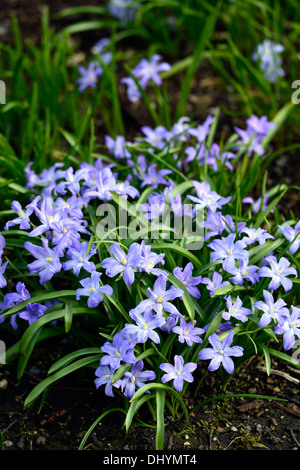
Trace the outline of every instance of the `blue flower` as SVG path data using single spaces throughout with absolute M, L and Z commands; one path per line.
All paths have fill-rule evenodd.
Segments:
M 278 227 L 282 234 L 288 241 L 291 244 L 289 248 L 289 252 L 292 254 L 297 253 L 295 252 L 299 249 L 300 243 L 300 219 L 295 226 L 293 229 L 292 227 L 287 225 L 285 226 L 278 225 Z
M 152 371 L 142 371 L 144 365 L 143 360 L 139 360 L 136 364 L 132 366 L 131 371 L 125 372 L 124 377 L 121 381 L 121 387 L 124 392 L 124 396 L 129 399 L 131 399 L 135 392 L 135 387 L 140 388 L 144 385 L 146 381 L 153 381 L 157 375 Z M 125 387 L 125 392 L 124 390 Z
M 193 184 L 196 190 L 197 197 L 190 195 L 186 197 L 196 203 L 194 210 L 194 212 L 199 210 L 201 211 L 206 208 L 208 210 L 212 212 L 216 212 L 217 210 L 222 208 L 222 206 L 226 204 L 231 200 L 231 196 L 224 198 L 222 197 L 214 191 L 211 190 L 209 183 L 206 182 L 200 183 L 197 181 L 192 181 Z
M 28 321 L 29 325 L 30 325 L 34 322 L 41 316 L 42 316 L 47 309 L 47 307 L 38 303 L 27 303 L 26 308 L 26 310 L 22 311 L 19 313 L 19 317 L 23 319 Z
M 182 343 L 186 342 L 188 346 L 192 346 L 194 342 L 195 343 L 202 343 L 202 339 L 198 336 L 206 332 L 203 328 L 198 328 L 194 325 L 196 325 L 196 321 L 192 322 L 187 322 L 182 318 L 180 321 L 180 326 L 176 326 L 173 328 L 173 332 L 178 334 L 178 340 L 181 344 Z
M 202 278 L 201 276 L 197 276 L 193 277 L 192 274 L 193 269 L 193 265 L 190 261 L 185 267 L 184 269 L 180 267 L 176 267 L 173 271 L 173 275 L 182 282 L 185 286 L 188 292 L 194 297 L 198 299 L 201 297 L 200 291 L 195 286 L 201 283 Z
M 110 366 L 113 369 L 118 369 L 120 366 L 122 361 L 129 364 L 135 364 L 136 360 L 133 350 L 132 345 L 127 342 L 119 332 L 114 337 L 112 343 L 106 342 L 101 348 L 102 352 L 107 353 L 100 359 L 100 365 Z
M 260 246 L 261 245 L 265 244 L 266 240 L 269 239 L 274 239 L 274 237 L 265 230 L 260 228 L 257 229 L 253 228 L 249 228 L 247 227 L 243 229 L 242 228 L 241 233 L 246 233 L 248 237 L 243 237 L 242 241 L 244 241 L 245 242 L 247 246 L 256 242 L 258 242 Z
M 103 72 L 102 68 L 99 63 L 100 62 L 95 61 L 91 61 L 87 68 L 83 67 L 82 65 L 78 66 L 78 70 L 81 76 L 77 79 L 77 83 L 79 84 L 79 92 L 83 92 L 86 88 L 90 87 L 91 88 L 95 88 L 98 80 L 99 76 L 101 76 Z
M 0 288 L 4 288 L 7 284 L 7 282 L 4 276 L 5 271 L 8 263 L 8 261 L 7 261 L 2 264 L 2 260 L 0 258 Z
M 222 266 L 226 271 L 234 264 L 235 260 L 242 260 L 249 261 L 249 253 L 244 249 L 246 246 L 245 242 L 241 241 L 234 242 L 235 238 L 235 234 L 230 234 L 226 237 L 224 237 L 220 240 L 214 240 L 207 246 L 215 251 L 211 255 L 211 261 L 223 260 Z
M 234 302 L 233 303 L 231 296 L 228 296 L 226 300 L 226 307 L 229 311 L 225 311 L 222 315 L 223 320 L 231 320 L 231 318 L 234 318 L 243 322 L 246 322 L 248 319 L 248 315 L 252 313 L 252 310 L 244 307 L 243 308 L 241 299 L 238 296 Z
M 26 288 L 25 284 L 21 282 L 18 282 L 16 286 L 16 292 L 14 293 L 9 293 L 5 294 L 4 301 L 5 304 L 7 308 L 18 304 L 30 298 L 30 294 Z
M 24 211 L 21 205 L 18 201 L 13 201 L 11 206 L 18 216 L 18 217 L 12 220 L 8 221 L 5 225 L 4 230 L 8 230 L 10 226 L 17 225 L 19 225 L 21 230 L 26 230 L 30 229 L 30 217 L 33 212 L 35 207 L 37 203 L 41 196 L 37 196 L 31 203 L 26 206 Z
M 49 248 L 49 244 L 48 239 L 42 238 L 42 247 L 35 245 L 30 242 L 25 242 L 24 245 L 25 249 L 29 251 L 36 260 L 28 265 L 28 269 L 32 274 L 39 273 L 40 279 L 40 284 L 42 285 L 53 277 L 54 274 L 60 272 L 62 266 L 60 262 L 59 257 L 55 248 L 53 249 Z
M 32 230 L 28 235 L 31 237 L 39 236 L 46 232 L 56 229 L 56 224 L 59 224 L 64 217 L 64 210 L 59 208 L 55 208 L 53 204 L 53 199 L 50 197 L 45 197 L 42 201 L 40 207 L 34 206 L 35 213 L 40 220 L 41 224 Z
M 105 393 L 107 396 L 114 397 L 112 387 L 119 388 L 121 385 L 121 381 L 120 379 L 113 383 L 114 384 L 111 383 L 115 373 L 116 369 L 114 369 L 109 366 L 100 366 L 96 369 L 95 374 L 98 378 L 94 380 L 94 381 L 96 388 L 99 388 L 100 386 L 105 384 Z
M 158 333 L 154 331 L 155 329 L 163 326 L 166 322 L 164 316 L 153 316 L 151 309 L 146 309 L 146 310 L 143 316 L 141 313 L 131 310 L 130 313 L 131 318 L 136 322 L 136 325 L 130 324 L 127 323 L 124 328 L 124 332 L 134 335 L 136 335 L 137 342 L 141 343 L 145 343 L 149 338 L 156 343 L 160 343 L 160 339 Z
M 154 310 L 157 314 L 161 316 L 164 310 L 169 313 L 181 316 L 180 312 L 178 310 L 174 305 L 170 303 L 170 300 L 173 300 L 178 297 L 182 297 L 185 292 L 181 289 L 175 288 L 174 286 L 168 290 L 166 290 L 166 284 L 167 278 L 163 275 L 159 275 L 154 283 L 153 290 L 147 287 L 147 292 L 149 296 L 149 299 L 142 300 L 137 306 L 129 312 L 130 314 L 135 313 L 140 313 L 144 312 L 148 309 Z
M 205 141 L 208 135 L 211 124 L 214 122 L 214 117 L 209 115 L 206 119 L 203 124 L 199 125 L 195 128 L 192 128 L 188 130 L 189 134 L 197 139 L 198 143 L 201 143 Z
M 164 331 L 168 334 L 170 334 L 173 330 L 177 323 L 179 318 L 178 315 L 171 314 L 167 317 L 166 322 L 166 323 L 159 328 Z
M 234 284 L 243 285 L 245 279 L 253 283 L 259 282 L 259 277 L 257 272 L 260 268 L 254 265 L 248 265 L 248 262 L 245 260 L 240 260 L 239 266 L 237 267 L 233 265 L 227 268 L 227 272 L 231 273 L 229 274 L 234 274 L 234 276 L 230 278 L 230 281 Z
M 263 327 L 268 325 L 272 319 L 278 322 L 282 317 L 286 317 L 289 315 L 289 311 L 286 307 L 286 302 L 282 299 L 278 299 L 275 303 L 273 295 L 266 290 L 263 290 L 263 294 L 265 302 L 261 301 L 256 301 L 253 305 L 253 307 L 264 312 L 261 318 L 259 323 L 259 327 Z
M 127 255 L 117 242 L 115 242 L 110 246 L 109 251 L 114 256 L 104 259 L 102 263 L 102 267 L 106 270 L 106 275 L 110 277 L 114 277 L 118 274 L 123 273 L 123 280 L 127 285 L 131 285 L 134 281 L 135 276 L 134 269 L 138 267 L 141 260 L 140 249 L 140 245 L 136 243 L 131 244 Z
M 271 280 L 268 286 L 269 290 L 276 290 L 281 284 L 286 292 L 291 290 L 293 284 L 291 280 L 286 276 L 293 275 L 297 278 L 297 272 L 295 268 L 290 267 L 290 262 L 284 257 L 280 258 L 278 263 L 275 256 L 269 256 L 267 261 L 270 267 L 264 266 L 260 268 L 258 273 L 259 277 L 271 277 Z
M 99 286 L 99 281 L 102 274 L 94 270 L 92 273 L 90 278 L 86 278 L 80 281 L 80 283 L 83 287 L 76 290 L 76 297 L 77 301 L 81 296 L 88 296 L 87 304 L 91 308 L 96 308 L 103 299 L 101 294 L 113 295 L 113 289 L 108 285 Z
M 184 358 L 180 355 L 174 355 L 174 366 L 168 363 L 164 363 L 159 366 L 161 370 L 167 373 L 163 375 L 161 379 L 162 383 L 165 383 L 173 379 L 173 385 L 176 391 L 181 392 L 183 388 L 183 382 L 186 381 L 191 383 L 194 380 L 191 374 L 197 367 L 197 364 L 192 362 L 184 364 Z
M 284 50 L 284 46 L 267 39 L 265 39 L 262 43 L 258 44 L 252 56 L 253 61 L 258 63 L 262 72 L 267 80 L 272 83 L 278 82 L 279 77 L 286 75 L 282 67 L 282 58 L 280 55 Z
M 207 288 L 210 292 L 210 296 L 213 296 L 217 290 L 227 285 L 231 284 L 227 281 L 223 281 L 222 275 L 216 271 L 214 271 L 212 279 L 208 278 L 202 278 L 201 283 L 207 285 Z
M 78 275 L 82 267 L 86 271 L 90 273 L 96 269 L 95 264 L 88 259 L 96 253 L 96 251 L 93 244 L 88 252 L 87 250 L 90 243 L 86 242 L 73 242 L 73 246 L 68 250 L 67 254 L 70 259 L 63 263 L 63 269 L 68 270 L 73 269 L 74 274 Z
M 157 254 L 157 253 L 151 251 L 151 245 L 146 245 L 143 239 L 141 245 L 140 256 L 141 254 L 141 259 L 138 267 L 139 267 L 140 272 L 145 272 L 149 274 L 153 274 L 156 276 L 163 275 L 168 278 L 168 273 L 159 268 L 154 267 L 158 264 L 164 265 L 165 263 L 164 259 L 165 255 L 164 253 Z
M 208 371 L 214 371 L 218 369 L 221 364 L 228 373 L 231 374 L 234 372 L 234 365 L 233 361 L 230 356 L 238 357 L 242 356 L 244 351 L 242 347 L 236 346 L 230 347 L 232 343 L 234 335 L 234 331 L 230 331 L 222 343 L 215 333 L 208 338 L 208 340 L 212 347 L 202 349 L 198 354 L 198 358 L 201 360 L 211 360 L 211 361 L 208 367 Z
M 278 335 L 283 333 L 283 346 L 286 351 L 292 348 L 295 342 L 295 335 L 300 339 L 300 309 L 291 305 L 292 313 L 285 316 L 279 317 L 279 323 L 274 329 L 274 333 Z
M 131 157 L 131 155 L 129 151 L 126 147 L 126 145 L 130 144 L 130 142 L 126 142 L 124 136 L 120 135 L 116 136 L 116 139 L 113 139 L 111 136 L 107 135 L 105 137 L 105 142 L 106 146 L 109 151 L 115 158 L 120 159 L 127 159 Z
M 169 181 L 164 177 L 172 173 L 172 170 L 164 169 L 160 170 L 156 170 L 157 165 L 154 163 L 150 165 L 149 166 L 147 171 L 148 172 L 143 175 L 143 180 L 140 186 L 141 186 L 142 189 L 144 186 L 148 186 L 154 189 L 158 188 L 159 184 L 165 185 L 169 185 Z

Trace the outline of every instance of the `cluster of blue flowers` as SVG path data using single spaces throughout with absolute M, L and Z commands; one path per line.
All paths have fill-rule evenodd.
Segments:
M 265 39 L 262 43 L 257 46 L 252 56 L 253 61 L 258 63 L 262 72 L 263 72 L 264 76 L 269 82 L 273 83 L 277 82 L 279 78 L 285 75 L 283 68 L 281 67 L 283 60 L 280 54 L 284 51 L 284 47 L 282 44 L 278 44 L 271 40 Z
M 155 206 L 159 215 L 167 197 L 175 207 L 174 214 L 182 214 L 182 200 L 179 194 L 174 197 L 171 192 L 176 186 L 171 177 L 173 172 L 147 163 L 146 156 L 140 155 L 138 171 L 129 152 L 130 144 L 120 135 L 114 140 L 106 135 L 107 150 L 117 159 L 121 159 L 133 169 L 125 181 L 119 181 L 119 174 L 113 171 L 113 165 L 105 165 L 100 158 L 93 165 L 83 162 L 76 171 L 72 166 L 64 170 L 60 162 L 36 175 L 31 163 L 26 167 L 27 187 L 33 192 L 31 202 L 24 208 L 15 200 L 11 206 L 17 216 L 5 224 L 5 231 L 18 225 L 33 241 L 24 242 L 25 253 L 29 256 L 28 269 L 31 274 L 39 276 L 39 283 L 43 285 L 62 271 L 70 271 L 76 276 L 86 272 L 86 277 L 77 282 L 76 300 L 85 299 L 89 308 L 97 308 L 105 296 L 114 296 L 115 281 L 124 282 L 127 287 L 146 276 L 148 285 L 145 298 L 128 310 L 131 321 L 126 324 L 100 348 L 104 354 L 96 371 L 95 386 L 105 385 L 105 393 L 113 397 L 113 386 L 130 399 L 144 383 L 157 379 L 154 371 L 144 369 L 144 360 L 137 360 L 137 354 L 147 341 L 159 345 L 167 335 L 174 335 L 174 341 L 190 348 L 201 345 L 211 323 L 216 316 L 200 325 L 194 320 L 184 317 L 182 308 L 185 291 L 200 304 L 202 295 L 207 291 L 211 299 L 215 296 L 223 302 L 221 322 L 208 338 L 210 347 L 200 348 L 197 359 L 210 361 L 208 368 L 212 372 L 221 366 L 231 375 L 235 369 L 232 357 L 242 357 L 244 348 L 232 344 L 236 339 L 234 327 L 247 322 L 255 309 L 260 316 L 259 327 L 272 325 L 275 335 L 283 335 L 283 346 L 287 351 L 293 347 L 296 337 L 300 338 L 300 309 L 292 305 L 291 310 L 281 298 L 274 298 L 275 292 L 281 286 L 286 293 L 292 288 L 292 276 L 297 277 L 297 272 L 287 258 L 273 252 L 264 257 L 259 265 L 251 265 L 249 250 L 257 244 L 262 246 L 275 237 L 266 230 L 249 226 L 244 222 L 236 223 L 224 210 L 231 200 L 231 196 L 224 197 L 212 190 L 209 182 L 192 181 L 192 192 L 186 197 L 192 203 L 191 218 L 205 209 L 206 216 L 202 224 L 205 231 L 204 243 L 214 267 L 201 276 L 194 273 L 195 267 L 190 261 L 174 268 L 172 274 L 185 288 L 176 287 L 169 281 L 170 273 L 164 269 L 165 253 L 155 253 L 155 244 L 147 245 L 144 241 L 131 243 L 128 248 L 116 241 L 110 245 L 106 257 L 100 262 L 103 272 L 99 272 L 96 261 L 99 251 L 96 246 L 88 241 L 91 234 L 88 228 L 87 207 L 94 200 L 104 202 L 110 201 L 115 193 L 135 200 L 144 186 L 157 189 L 143 206 L 144 213 L 152 223 L 155 219 L 149 207 Z M 175 141 L 184 143 L 186 149 L 196 148 L 206 140 L 212 120 L 211 116 L 201 125 L 192 127 L 188 118 L 183 117 L 169 131 L 162 127 L 153 129 L 142 127 L 144 146 L 161 149 Z M 25 285 L 19 282 L 14 293 L 6 293 L 0 307 L 1 311 L 0 322 L 4 321 L 6 310 L 26 300 L 26 308 L 10 318 L 12 327 L 17 328 L 18 317 L 32 323 L 58 302 L 30 303 L 30 294 Z M 178 392 L 182 391 L 184 382 L 192 382 L 197 362 L 185 362 L 183 353 L 174 355 L 174 363 L 162 363 L 158 366 L 163 373 L 160 379 L 163 383 L 171 381 Z M 268 280 L 268 287 L 263 290 L 263 300 L 257 300 L 251 308 L 244 305 L 247 296 L 226 295 L 219 297 L 217 291 L 224 287 L 253 285 L 264 281 Z M 288 243 L 289 253 L 294 254 L 300 247 L 300 221 L 293 228 L 288 224 L 279 225 L 279 233 Z M 265 117 L 252 116 L 247 122 L 247 131 L 257 143 L 272 127 Z M 220 149 L 209 156 L 211 166 L 228 160 L 228 153 L 222 154 Z M 113 382 L 113 377 L 122 364 L 127 364 L 128 368 L 123 377 Z M 0 267 L 0 287 L 6 287 L 5 272 L 7 261 Z M 6 240 L 0 235 L 0 254 L 2 259 Z M 190 149 L 186 154 L 189 161 L 193 156 Z M 100 277 L 104 274 L 107 284 L 102 284 Z M 201 151 L 193 157 L 201 160 Z M 252 151 L 259 153 L 256 145 Z M 225 339 L 219 339 L 225 333 Z

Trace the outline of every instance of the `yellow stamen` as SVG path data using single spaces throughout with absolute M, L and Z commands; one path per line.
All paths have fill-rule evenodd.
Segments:
M 18 215 L 21 216 L 23 215 L 23 211 L 19 210 L 21 211 L 18 211 Z
M 120 353 L 118 352 L 116 352 L 116 356 L 119 357 L 120 355 Z
M 156 300 L 159 302 L 162 302 L 162 297 L 160 297 Z
M 222 354 L 225 352 L 223 350 L 219 350 L 219 353 Z
M 47 257 L 46 260 L 48 261 L 52 261 L 52 258 L 51 257 Z
M 143 328 L 147 328 L 148 326 L 148 324 L 146 322 L 143 326 L 145 327 Z

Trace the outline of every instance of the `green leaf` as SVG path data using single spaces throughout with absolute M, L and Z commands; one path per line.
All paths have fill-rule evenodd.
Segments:
M 285 194 L 287 190 L 287 188 L 285 188 L 280 195 L 275 198 L 260 215 L 258 213 L 258 217 L 256 221 L 255 227 L 258 228 L 261 226 L 264 220 L 274 208 L 276 208 L 279 202 L 283 197 Z
M 257 263 L 271 252 L 276 251 L 278 247 L 282 245 L 285 241 L 282 237 L 272 242 L 266 241 L 266 243 L 262 246 L 258 246 L 253 248 L 249 250 L 249 264 L 257 264 Z
M 150 383 L 152 384 L 147 384 L 143 386 L 138 390 L 137 390 L 135 394 L 131 399 L 130 401 L 131 403 L 143 396 L 145 392 L 147 392 L 153 389 L 161 389 L 174 395 L 177 400 L 179 401 L 185 415 L 186 419 L 188 419 L 188 411 L 180 395 L 172 388 L 163 384 L 157 383 Z
M 56 299 L 58 299 L 71 296 L 75 298 L 76 296 L 76 291 L 74 290 L 64 290 L 60 291 L 49 292 L 41 294 L 40 294 L 30 298 L 30 303 L 41 303 L 45 301 Z M 16 313 L 25 308 L 28 302 L 29 301 L 24 301 L 10 309 L 5 313 L 5 317 L 8 316 L 12 315 Z
M 286 354 L 279 351 L 274 350 L 269 348 L 268 351 L 270 355 L 279 358 L 277 359 L 281 359 L 294 366 L 298 369 L 300 369 L 300 365 L 299 361 L 291 357 Z
M 115 382 L 123 377 L 126 371 L 128 371 L 131 367 L 131 365 L 129 364 L 122 364 L 117 370 L 114 375 L 111 381 L 111 384 L 115 383 Z M 136 361 L 137 362 L 140 360 L 144 359 L 147 357 L 154 355 L 155 351 L 154 348 L 152 348 L 145 350 L 145 351 L 137 356 Z
M 44 392 L 45 389 L 63 377 L 77 370 L 87 366 L 93 366 L 97 367 L 99 363 L 101 355 L 96 355 L 81 359 L 70 365 L 62 369 L 49 377 L 48 377 L 41 382 L 30 392 L 25 401 L 24 406 L 25 408 L 29 406 L 32 402 L 36 400 L 39 395 Z
M 67 334 L 70 330 L 72 325 L 73 312 L 72 314 L 73 304 L 71 303 L 67 303 L 65 309 L 65 319 L 64 317 L 65 323 L 65 331 Z
M 265 150 L 275 135 L 282 126 L 292 111 L 295 110 L 295 104 L 290 101 L 285 105 L 281 108 L 272 121 L 275 125 L 275 128 L 268 131 L 268 135 L 261 141 L 261 145 Z
M 165 391 L 161 389 L 157 389 L 156 392 L 156 450 L 163 450 L 164 448 L 164 419 L 165 397 Z
M 173 243 L 152 243 L 151 246 L 153 250 L 169 250 L 179 254 L 186 258 L 194 264 L 194 266 L 201 267 L 201 263 L 199 259 L 192 253 L 186 249 L 180 246 Z
M 35 334 L 31 339 L 31 340 L 28 345 L 25 352 L 22 353 L 19 359 L 18 364 L 17 374 L 18 380 L 19 382 L 23 375 L 27 365 L 29 359 L 31 355 L 35 345 L 37 341 L 41 331 L 40 330 L 35 333 Z
M 267 347 L 263 345 L 261 345 L 262 349 L 264 353 L 266 369 L 267 374 L 269 377 L 271 370 L 271 360 L 269 352 Z
M 128 411 L 126 415 L 125 424 L 126 431 L 127 433 L 131 425 L 133 419 L 135 415 L 138 411 L 140 407 L 150 399 L 154 399 L 154 395 L 148 394 L 137 400 L 130 404 L 130 406 Z
M 173 275 L 173 274 L 169 273 L 168 279 L 175 287 L 183 290 L 184 294 L 182 299 L 183 301 L 189 316 L 192 322 L 194 321 L 195 317 L 195 308 L 190 295 L 185 287 L 182 282 Z
M 52 365 L 48 371 L 48 375 L 53 373 L 63 368 L 72 362 L 79 357 L 85 355 L 97 354 L 101 354 L 101 349 L 96 347 L 89 347 L 91 348 L 86 348 L 75 351 L 63 357 L 57 361 Z
M 179 102 L 177 106 L 176 113 L 177 120 L 178 119 L 185 114 L 185 108 L 190 90 L 193 78 L 200 64 L 205 47 L 214 29 L 218 13 L 218 8 L 215 8 L 212 14 L 205 19 L 204 25 L 202 29 L 199 33 L 199 39 L 195 47 L 192 61 L 189 66 L 183 84 L 181 88 L 181 94 Z
M 80 444 L 78 450 L 82 450 L 88 438 L 93 430 L 104 417 L 113 412 L 117 412 L 118 411 L 123 413 L 126 414 L 126 411 L 120 408 L 115 408 L 107 410 L 99 416 L 88 430 L 85 435 Z
M 47 313 L 40 317 L 27 328 L 22 337 L 20 341 L 20 352 L 25 353 L 28 346 L 32 338 L 36 333 L 39 329 L 52 322 L 61 318 L 65 318 L 66 313 L 66 309 L 62 309 L 52 312 L 47 314 Z M 99 318 L 103 318 L 103 322 L 107 322 L 107 317 L 99 313 L 99 311 L 87 308 L 81 307 L 73 308 L 73 315 L 93 315 Z

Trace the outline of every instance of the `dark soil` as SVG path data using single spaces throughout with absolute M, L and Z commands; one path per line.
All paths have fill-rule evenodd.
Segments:
M 175 420 L 166 413 L 165 449 L 173 450 L 300 450 L 300 406 L 299 391 L 300 375 L 298 369 L 288 367 L 286 363 L 272 360 L 272 372 L 269 377 L 263 370 L 264 360 L 254 357 L 232 379 L 226 391 L 222 392 L 218 373 L 208 373 L 195 396 L 197 384 L 204 370 L 196 370 L 195 381 L 188 390 L 185 400 L 191 415 L 188 423 L 179 417 Z M 18 384 L 15 365 L 7 365 L 0 369 L 0 430 L 3 434 L 4 448 L 8 450 L 76 450 L 85 434 L 94 421 L 106 410 L 124 407 L 124 400 L 117 395 L 115 399 L 108 398 L 102 390 L 96 390 L 94 383 L 94 369 L 85 369 L 60 380 L 52 387 L 40 412 L 38 401 L 30 410 L 24 410 L 24 402 L 31 389 L 46 376 L 48 368 L 60 357 L 69 351 L 70 343 L 50 341 L 35 349 L 26 373 Z M 85 448 L 89 450 L 155 450 L 155 428 L 146 407 L 141 409 L 127 436 L 124 427 L 124 413 L 114 412 L 105 417 L 92 433 L 86 443 Z M 206 117 L 212 107 L 218 106 L 236 112 L 238 105 L 233 96 L 229 95 L 209 64 L 204 62 L 194 83 L 189 104 L 191 113 L 200 121 Z M 13 14 L 17 15 L 23 37 L 35 43 L 39 42 L 40 18 L 43 5 L 41 1 L 0 0 L 0 41 L 12 43 L 10 20 Z M 298 184 L 299 162 L 296 153 L 281 156 L 272 168 L 269 183 L 276 184 L 284 179 L 287 184 Z M 122 103 L 126 119 L 129 141 L 131 135 L 135 136 L 142 125 L 152 124 L 146 111 L 135 109 L 123 95 Z M 291 209 L 299 216 L 299 194 L 288 192 L 282 207 L 287 216 Z M 206 400 L 228 394 L 255 394 L 280 398 L 285 401 L 279 401 L 250 397 L 225 398 L 198 406 Z M 83 4 L 82 0 L 70 1 L 51 0 L 51 12 L 55 13 L 63 8 Z M 233 126 L 242 123 L 222 112 L 222 130 L 229 133 Z M 83 47 L 90 47 L 98 38 L 95 31 L 81 37 Z M 89 5 L 99 5 L 99 1 L 90 0 Z M 176 93 L 170 93 L 175 101 Z M 153 425 L 147 428 L 143 423 Z M 55 26 L 63 25 L 54 21 Z
M 225 392 L 221 389 L 219 373 L 208 373 L 195 394 L 200 379 L 205 371 L 206 364 L 200 364 L 194 375 L 195 380 L 186 393 L 184 400 L 191 414 L 188 422 L 179 413 L 175 421 L 167 410 L 165 416 L 165 450 L 300 450 L 300 403 L 299 394 L 300 370 L 280 362 L 272 360 L 272 372 L 269 377 L 264 370 L 264 360 L 253 356 L 231 380 Z M 51 387 L 44 404 L 39 412 L 40 399 L 28 410 L 24 410 L 24 402 L 28 394 L 47 374 L 47 370 L 53 362 L 70 350 L 70 345 L 64 341 L 58 342 L 49 341 L 41 347 L 37 347 L 31 358 L 30 366 L 19 384 L 16 375 L 16 367 L 7 365 L 2 368 L 0 374 L 0 404 L 1 430 L 3 434 L 4 448 L 8 450 L 77 450 L 86 432 L 96 419 L 107 410 L 115 408 L 124 408 L 124 399 L 116 393 L 115 399 L 105 396 L 103 388 L 97 390 L 94 385 L 94 369 L 83 369 L 58 381 Z M 145 405 L 140 410 L 127 435 L 124 426 L 125 415 L 118 411 L 109 414 L 98 424 L 86 442 L 84 448 L 92 451 L 137 450 L 155 450 L 155 425 Z M 246 394 L 280 398 L 282 401 L 256 397 L 247 397 L 223 398 L 200 405 L 208 399 L 232 394 Z

